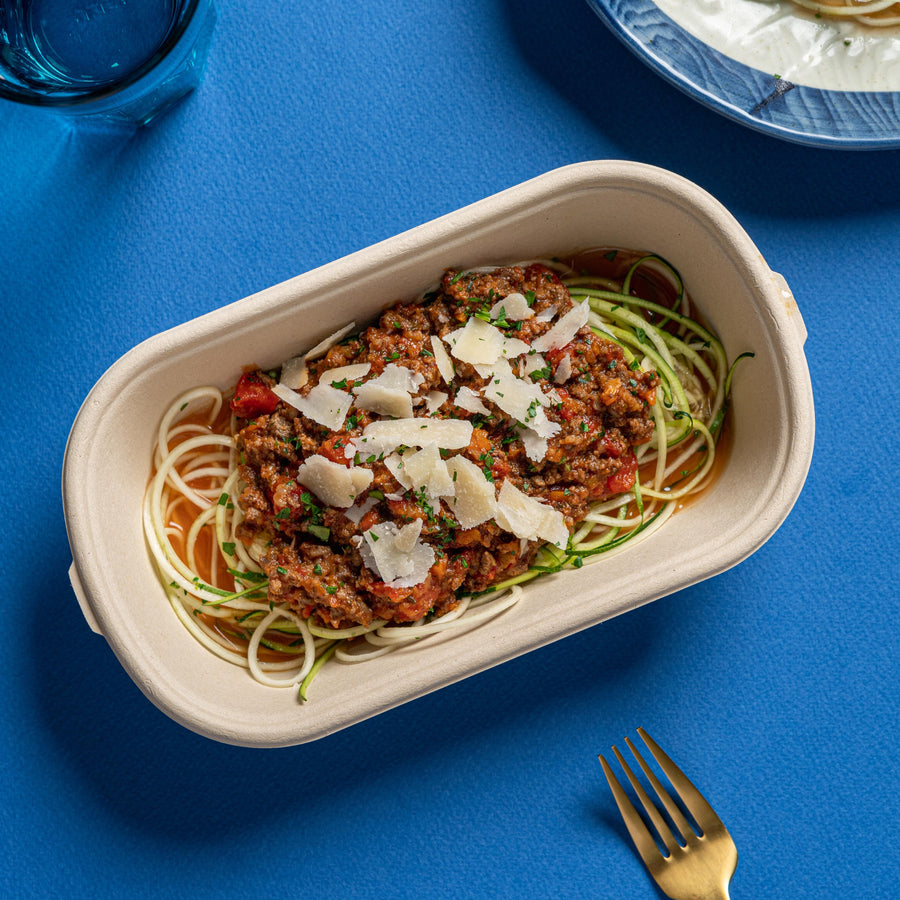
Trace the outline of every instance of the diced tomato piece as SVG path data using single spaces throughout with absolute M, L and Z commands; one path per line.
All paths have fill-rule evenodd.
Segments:
M 480 459 L 483 454 L 488 453 L 493 449 L 488 435 L 482 428 L 473 428 L 471 439 L 466 451 L 473 459 Z
M 242 374 L 237 384 L 234 397 L 231 401 L 231 408 L 238 417 L 249 419 L 264 414 L 268 414 L 274 411 L 279 402 L 278 398 L 260 378 L 257 373 L 251 372 Z
M 612 435 L 608 434 L 604 434 L 602 441 L 603 447 L 609 457 L 616 458 L 622 457 L 622 446 L 621 442 L 614 439 Z
M 636 474 L 638 466 L 637 459 L 634 453 L 630 451 L 622 458 L 622 466 L 616 473 L 608 477 L 607 482 L 607 488 L 610 493 L 615 494 L 627 492 L 633 488 L 636 480 Z
M 329 438 L 318 447 L 318 454 L 322 455 L 331 461 L 349 467 L 351 461 L 345 456 L 346 436 Z
M 380 516 L 375 509 L 370 509 L 363 517 L 359 525 L 360 532 L 364 532 L 380 522 Z

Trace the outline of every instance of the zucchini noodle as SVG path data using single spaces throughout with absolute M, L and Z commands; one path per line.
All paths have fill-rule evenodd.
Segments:
M 657 255 L 631 256 L 624 275 L 580 275 L 577 256 L 568 265 L 541 260 L 560 274 L 573 302 L 589 305 L 588 324 L 597 335 L 618 345 L 630 369 L 658 373 L 652 439 L 635 447 L 638 469 L 633 490 L 593 504 L 583 520 L 576 524 L 565 549 L 544 544 L 530 569 L 477 595 L 462 596 L 453 611 L 403 625 L 377 619 L 369 625 L 334 629 L 267 598 L 267 580 L 260 560 L 266 548 L 259 539 L 247 547 L 238 536 L 244 514 L 237 500 L 242 490 L 233 437 L 238 425 L 222 391 L 210 385 L 189 390 L 173 402 L 160 422 L 151 478 L 143 503 L 143 523 L 148 546 L 175 615 L 201 645 L 221 659 L 246 669 L 260 685 L 298 688 L 304 701 L 311 681 L 324 665 L 360 663 L 414 645 L 432 636 L 472 628 L 510 609 L 524 596 L 521 585 L 539 576 L 621 553 L 633 542 L 651 537 L 678 509 L 705 489 L 716 475 L 716 444 L 722 429 L 731 375 L 721 341 L 695 318 L 679 274 Z M 656 285 L 651 291 L 637 289 L 637 283 Z

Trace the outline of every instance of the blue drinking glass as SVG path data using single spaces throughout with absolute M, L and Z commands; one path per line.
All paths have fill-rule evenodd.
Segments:
M 105 123 L 139 126 L 148 124 L 196 87 L 201 79 L 216 18 L 213 0 L 0 0 L 0 98 L 47 108 L 74 118 L 81 117 Z

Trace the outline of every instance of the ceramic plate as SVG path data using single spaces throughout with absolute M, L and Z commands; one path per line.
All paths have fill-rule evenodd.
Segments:
M 613 33 L 649 66 L 688 95 L 729 118 L 757 130 L 795 143 L 842 149 L 900 148 L 900 26 L 875 28 L 855 22 L 818 17 L 782 0 L 587 0 Z

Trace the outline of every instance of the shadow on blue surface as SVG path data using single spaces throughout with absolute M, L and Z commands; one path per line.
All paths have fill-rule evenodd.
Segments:
M 873 212 L 872 196 L 878 198 L 877 209 L 895 212 L 900 205 L 900 151 L 844 151 L 819 149 L 792 144 L 741 126 L 691 100 L 640 62 L 611 34 L 583 0 L 565 0 L 551 5 L 535 0 L 505 0 L 509 30 L 525 61 L 559 94 L 563 102 L 572 103 L 603 135 L 621 148 L 621 157 L 663 166 L 694 180 L 728 204 L 758 213 L 787 218 L 837 218 Z M 763 168 L 759 160 L 778 158 L 778 163 Z M 702 144 L 694 138 L 698 133 L 706 137 Z
M 469 754 L 503 734 L 527 741 L 553 741 L 550 735 L 535 734 L 533 721 L 596 710 L 598 698 L 624 684 L 641 685 L 641 672 L 679 636 L 663 600 L 316 742 L 292 748 L 257 750 L 222 745 L 193 734 L 165 717 L 132 684 L 103 639 L 89 631 L 65 576 L 69 553 L 61 529 L 53 528 L 47 555 L 47 577 L 40 587 L 40 596 L 53 598 L 54 631 L 70 635 L 64 665 L 50 667 L 42 678 L 32 682 L 47 750 L 69 774 L 70 793 L 83 798 L 99 814 L 141 831 L 166 846 L 205 832 L 209 848 L 230 845 L 238 837 L 295 824 L 301 810 L 304 823 L 327 817 L 336 804 L 350 807 L 363 786 L 375 791 L 384 782 L 402 782 L 410 765 L 426 768 L 441 756 Z M 47 653 L 47 610 L 34 595 L 22 598 L 32 613 L 27 634 L 29 659 L 39 659 Z M 620 823 L 609 813 L 599 779 L 586 801 L 590 818 L 618 835 Z M 598 720 L 597 752 L 610 736 Z M 593 769 L 590 755 L 576 763 Z

